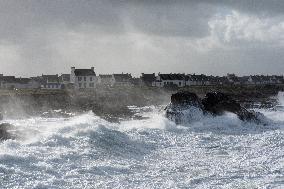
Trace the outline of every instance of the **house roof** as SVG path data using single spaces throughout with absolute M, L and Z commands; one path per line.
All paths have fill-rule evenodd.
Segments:
M 15 83 L 16 81 L 16 80 L 15 76 L 1 76 L 0 79 L 2 81 L 10 83 Z
M 142 73 L 141 80 L 144 82 L 152 82 L 156 80 L 156 77 L 154 73 L 152 74 L 146 74 Z
M 162 81 L 163 80 L 184 80 L 185 79 L 185 75 L 183 74 L 159 74 L 159 75 Z
M 131 74 L 127 74 L 129 73 L 125 74 L 113 74 L 114 78 L 115 78 L 116 82 L 127 82 L 131 80 L 132 78 Z
M 209 77 L 205 75 L 201 74 L 202 75 L 191 74 L 193 75 L 187 75 L 186 80 L 195 81 L 208 81 L 209 79 Z
M 95 72 L 93 71 L 95 70 L 89 69 L 75 69 L 74 74 L 75 72 L 75 76 L 96 76 Z

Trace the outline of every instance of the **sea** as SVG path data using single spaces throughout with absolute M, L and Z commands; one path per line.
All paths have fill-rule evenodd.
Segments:
M 263 109 L 259 108 L 253 109 L 264 114 L 267 119 L 267 123 L 262 125 L 240 121 L 235 114 L 229 113 L 216 117 L 201 115 L 192 122 L 178 125 L 168 120 L 165 116 L 164 106 L 129 107 L 139 118 L 110 122 L 97 116 L 92 111 L 67 117 L 48 118 L 44 117 L 32 117 L 16 119 L 6 118 L 0 123 L 9 123 L 15 126 L 10 132 L 16 134 L 16 138 L 0 142 L 0 189 L 65 189 L 76 188 L 80 189 L 99 188 L 192 188 L 200 189 L 213 188 L 230 188 L 234 189 L 241 188 L 284 188 L 284 92 L 277 95 L 278 103 L 275 107 Z

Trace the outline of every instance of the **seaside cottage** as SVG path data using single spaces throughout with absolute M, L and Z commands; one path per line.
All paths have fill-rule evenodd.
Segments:
M 60 83 L 66 85 L 70 83 L 70 74 L 61 74 L 61 76 L 59 78 Z
M 42 75 L 40 79 L 41 79 L 41 89 L 55 90 L 62 89 L 62 85 L 59 80 L 58 74 L 54 75 Z
M 185 79 L 186 83 L 185 81 L 186 86 L 198 86 L 207 85 L 211 85 L 210 78 L 207 76 L 203 74 L 199 75 L 194 74 L 190 74 L 186 76 Z
M 0 78 L 0 88 L 3 89 L 33 89 L 38 88 L 40 87 L 40 83 L 33 80 L 34 79 L 28 78 L 17 78 L 14 76 L 3 76 L 1 73 Z
M 157 78 L 156 76 L 156 81 L 154 82 L 156 87 L 175 87 L 173 86 L 180 87 L 184 87 L 185 85 L 185 74 L 158 74 Z
M 14 89 L 16 84 L 16 80 L 15 76 L 5 76 L 1 75 L 0 80 L 2 90 L 3 89 Z
M 71 67 L 71 72 L 70 81 L 73 85 L 74 84 L 75 89 L 87 89 L 85 88 L 91 89 L 95 88 L 95 87 L 98 82 L 98 78 L 97 80 L 96 74 L 94 71 L 94 67 L 91 67 L 91 69 L 75 69 L 75 67 Z
M 132 79 L 132 78 L 131 74 L 125 73 L 127 74 L 121 73 L 123 74 L 112 74 L 111 86 L 133 86 Z

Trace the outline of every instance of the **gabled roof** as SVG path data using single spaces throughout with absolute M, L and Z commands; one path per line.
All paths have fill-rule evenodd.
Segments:
M 186 79 L 192 81 L 209 81 L 209 77 L 205 75 L 201 74 L 202 75 L 191 74 L 193 75 L 187 75 Z
M 152 82 L 156 80 L 156 77 L 154 73 L 152 74 L 146 74 L 142 73 L 141 80 L 144 82 Z
M 184 80 L 185 79 L 185 75 L 183 74 L 159 74 L 159 75 L 162 81 L 163 80 Z
M 96 76 L 95 72 L 93 71 L 95 70 L 89 69 L 75 69 L 74 74 L 75 72 L 75 76 Z
M 10 83 L 15 83 L 16 81 L 16 80 L 15 76 L 1 76 L 0 79 L 2 81 Z

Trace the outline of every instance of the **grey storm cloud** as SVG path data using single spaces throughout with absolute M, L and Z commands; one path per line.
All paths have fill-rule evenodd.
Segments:
M 272 73 L 283 74 L 282 61 L 284 57 L 281 53 L 274 53 L 284 51 L 284 1 L 248 0 L 181 0 L 177 1 L 167 0 L 58 0 L 51 1 L 46 0 L 0 0 L 0 65 L 4 74 L 30 75 L 46 73 L 69 72 L 70 66 L 89 67 L 94 65 L 98 73 L 129 72 L 136 74 L 143 72 L 193 72 L 213 74 L 223 74 L 227 72 L 235 72 L 240 74 L 257 73 Z M 274 67 L 266 66 L 270 64 Z

